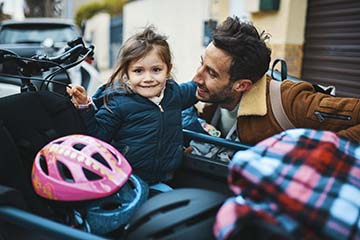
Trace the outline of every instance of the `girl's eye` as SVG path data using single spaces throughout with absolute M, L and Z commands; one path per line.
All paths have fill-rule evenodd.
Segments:
M 157 67 L 152 70 L 155 72 L 159 72 L 163 69 Z
M 141 73 L 142 71 L 142 69 L 134 69 L 133 72 L 136 73 Z

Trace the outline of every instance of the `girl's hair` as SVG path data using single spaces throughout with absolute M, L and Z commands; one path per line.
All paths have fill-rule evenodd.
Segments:
M 118 64 L 115 70 L 111 76 L 108 82 L 106 87 L 114 86 L 115 81 L 124 82 L 124 77 L 128 77 L 128 70 L 131 63 L 140 59 L 146 56 L 150 52 L 155 48 L 157 52 L 162 61 L 167 65 L 168 71 L 170 71 L 172 65 L 170 49 L 166 36 L 156 33 L 153 25 L 147 27 L 142 31 L 130 37 L 123 45 L 120 50 Z

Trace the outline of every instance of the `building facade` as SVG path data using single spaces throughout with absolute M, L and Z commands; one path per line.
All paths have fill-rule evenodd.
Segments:
M 325 85 L 335 85 L 338 96 L 349 96 L 360 97 L 360 71 L 358 67 L 360 51 L 360 0 L 323 0 L 319 1 L 313 0 L 191 0 L 178 1 L 174 0 L 139 0 L 127 3 L 124 8 L 122 19 L 122 32 L 117 34 L 120 28 L 110 27 L 114 21 L 106 20 L 110 30 L 106 41 L 102 40 L 102 44 L 110 49 L 110 53 L 106 53 L 107 58 L 111 58 L 108 62 L 103 60 L 104 65 L 111 67 L 114 63 L 114 52 L 118 51 L 120 44 L 110 42 L 119 34 L 125 39 L 145 26 L 152 24 L 162 33 L 167 35 L 173 54 L 175 79 L 180 82 L 191 80 L 199 64 L 201 55 L 205 47 L 211 38 L 210 27 L 222 22 L 226 17 L 235 15 L 244 20 L 251 20 L 259 31 L 264 31 L 272 35 L 268 43 L 272 50 L 272 59 L 281 58 L 286 60 L 289 74 L 310 82 Z M 103 29 L 105 25 L 97 20 L 94 25 Z

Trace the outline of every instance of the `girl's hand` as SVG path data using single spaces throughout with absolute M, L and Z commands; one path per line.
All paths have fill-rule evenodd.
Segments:
M 89 102 L 89 99 L 85 90 L 84 87 L 77 85 L 71 85 L 66 88 L 67 93 L 72 97 L 72 101 L 75 106 L 86 104 Z

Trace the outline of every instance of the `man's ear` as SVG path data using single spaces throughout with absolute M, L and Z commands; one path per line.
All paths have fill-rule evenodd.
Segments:
M 247 79 L 240 79 L 242 80 L 238 80 L 234 83 L 233 88 L 236 92 L 243 92 L 248 90 L 252 87 L 253 83 L 251 80 Z

